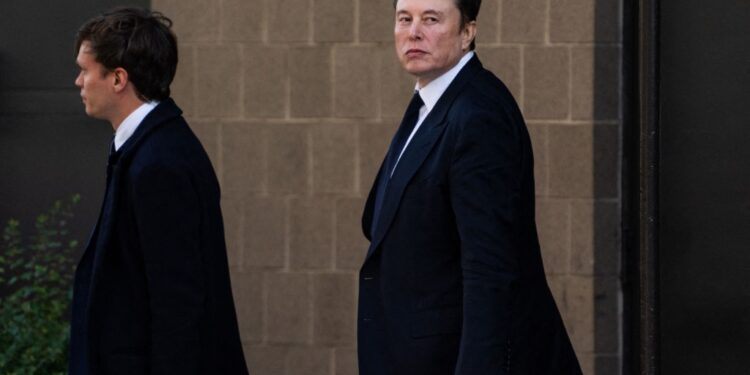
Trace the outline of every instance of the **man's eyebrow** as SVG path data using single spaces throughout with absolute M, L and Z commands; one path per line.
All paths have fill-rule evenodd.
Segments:
M 421 14 L 422 16 L 426 15 L 443 16 L 444 12 L 432 9 L 424 10 Z M 398 15 L 410 15 L 411 13 L 403 9 L 396 11 L 397 16 Z
M 421 14 L 426 15 L 434 15 L 441 16 L 444 14 L 443 12 L 431 9 L 428 9 Z

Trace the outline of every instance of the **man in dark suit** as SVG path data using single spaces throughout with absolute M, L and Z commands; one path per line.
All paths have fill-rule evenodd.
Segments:
M 531 144 L 521 113 L 507 88 L 490 72 L 484 69 L 473 51 L 480 0 L 394 0 L 396 52 L 405 70 L 417 77 L 416 92 L 395 135 L 369 195 L 363 217 L 363 230 L 371 243 L 360 273 L 358 332 L 359 367 L 361 375 L 520 374 L 578 374 L 582 373 L 559 313 L 546 282 L 535 226 L 533 163 Z
M 176 71 L 177 47 L 170 20 L 158 13 L 141 9 L 121 8 L 91 19 L 82 26 L 76 37 L 77 62 L 81 71 L 76 79 L 87 115 L 111 122 L 115 132 L 107 167 L 106 193 L 98 221 L 76 271 L 71 328 L 70 374 L 247 374 L 231 290 L 220 205 L 219 186 L 212 166 L 202 146 L 181 115 L 181 111 L 170 97 L 170 84 Z

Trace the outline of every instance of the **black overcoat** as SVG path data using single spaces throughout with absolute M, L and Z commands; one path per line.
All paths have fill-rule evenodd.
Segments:
M 98 221 L 76 271 L 71 329 L 71 352 L 70 373 L 75 375 L 90 374 L 247 374 L 237 323 L 231 289 L 220 204 L 220 190 L 213 168 L 202 146 L 181 115 L 181 110 L 168 98 L 152 110 L 121 149 L 108 157 L 106 193 Z
M 361 375 L 420 375 L 581 374 L 579 365 L 546 280 L 536 232 L 532 149 L 523 118 L 510 92 L 492 73 L 484 69 L 475 55 L 462 69 L 428 115 L 402 156 L 388 184 L 378 222 L 371 234 L 376 179 L 365 207 L 362 224 L 365 235 L 371 242 L 359 276 L 358 349 Z

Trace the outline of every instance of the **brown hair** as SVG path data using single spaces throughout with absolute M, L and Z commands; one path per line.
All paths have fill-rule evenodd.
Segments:
M 134 85 L 140 100 L 163 100 L 170 96 L 170 85 L 175 75 L 178 59 L 176 36 L 171 32 L 172 21 L 160 13 L 140 8 L 116 8 L 86 21 L 77 32 L 75 44 L 75 53 L 78 53 L 83 42 L 87 41 L 96 60 L 110 71 L 120 67 L 127 71 L 129 79 Z

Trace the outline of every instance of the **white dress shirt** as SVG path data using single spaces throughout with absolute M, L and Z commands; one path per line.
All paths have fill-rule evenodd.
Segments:
M 393 170 L 394 172 L 401 157 L 424 120 L 429 114 L 445 91 L 461 70 L 475 54 L 472 50 L 464 55 L 454 67 L 429 83 L 424 87 L 420 88 L 418 82 L 415 87 L 424 104 L 420 109 L 417 123 L 404 145 L 394 166 Z
M 159 103 L 158 101 L 151 101 L 149 102 L 145 102 L 129 115 L 123 121 L 117 128 L 115 134 L 114 143 L 115 151 L 117 151 L 132 135 L 143 120 Z

